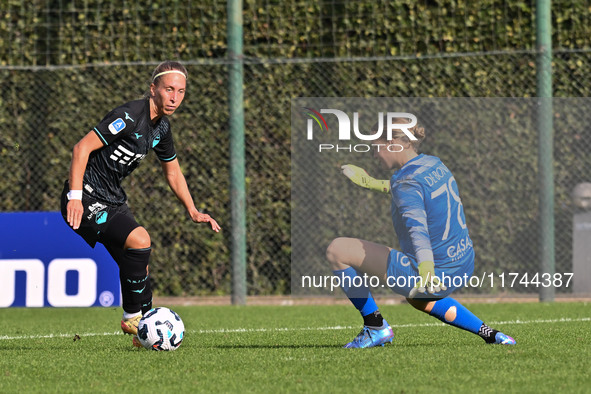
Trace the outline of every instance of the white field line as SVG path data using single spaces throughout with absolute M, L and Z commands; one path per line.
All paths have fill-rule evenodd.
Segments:
M 254 333 L 277 332 L 286 332 L 347 330 L 360 328 L 357 326 L 330 326 L 328 327 L 308 327 L 292 328 L 288 327 L 282 328 L 245 328 L 227 329 L 195 330 L 186 331 L 191 334 L 213 334 L 236 333 Z M 87 336 L 105 336 L 122 335 L 122 331 L 112 331 L 114 332 L 90 333 L 63 333 L 40 335 L 0 336 L 0 340 L 19 340 L 38 339 L 67 338 L 74 337 L 74 335 Z M 577 322 L 591 322 L 591 317 L 584 317 L 582 318 L 539 319 L 528 320 L 491 321 L 487 324 L 494 325 L 542 324 L 566 323 Z M 434 323 L 406 324 L 392 324 L 391 328 L 409 328 L 426 327 L 447 326 L 443 323 L 438 322 Z

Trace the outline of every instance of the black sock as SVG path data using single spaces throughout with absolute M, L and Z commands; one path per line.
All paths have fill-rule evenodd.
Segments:
M 377 327 L 382 327 L 383 323 L 383 318 L 379 310 L 362 317 L 364 318 L 364 326 Z
M 147 272 L 147 268 L 151 251 L 148 247 L 147 249 L 129 249 L 125 250 L 123 257 L 119 262 L 122 299 L 122 306 L 125 311 L 138 311 L 147 312 L 151 307 L 152 294 L 149 276 Z
M 143 297 L 141 305 L 141 310 L 142 314 L 144 314 L 149 311 L 152 307 L 152 297 L 151 284 L 149 274 L 147 276 L 146 284 L 146 288 L 144 292 L 142 293 Z
M 494 343 L 496 339 L 495 336 L 500 331 L 492 329 L 485 324 L 483 323 L 479 330 L 478 335 L 482 338 L 488 343 Z

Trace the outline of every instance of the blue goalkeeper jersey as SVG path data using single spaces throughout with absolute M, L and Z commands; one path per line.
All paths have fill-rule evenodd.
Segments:
M 409 161 L 393 175 L 390 182 L 392 199 L 391 208 L 392 220 L 403 253 L 413 258 L 418 263 L 425 261 L 434 261 L 436 269 L 451 272 L 460 269 L 467 264 L 473 264 L 474 254 L 456 181 L 450 171 L 437 157 L 422 154 Z

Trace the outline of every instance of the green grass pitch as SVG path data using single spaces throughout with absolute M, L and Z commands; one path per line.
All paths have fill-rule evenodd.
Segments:
M 352 307 L 344 305 L 320 306 L 171 306 L 184 320 L 187 331 L 182 346 L 175 352 L 158 352 L 132 348 L 130 337 L 122 334 L 118 327 L 121 314 L 121 308 L 44 309 L 4 309 L 0 311 L 0 393 L 44 392 L 139 392 L 152 393 L 235 392 L 484 392 L 589 392 L 591 385 L 591 306 L 587 303 L 562 303 L 473 304 L 468 307 L 490 325 L 507 333 L 518 341 L 515 347 L 487 345 L 477 336 L 443 324 L 405 304 L 384 306 L 380 309 L 395 331 L 394 343 L 381 348 L 354 350 L 341 348 L 361 329 L 361 319 Z

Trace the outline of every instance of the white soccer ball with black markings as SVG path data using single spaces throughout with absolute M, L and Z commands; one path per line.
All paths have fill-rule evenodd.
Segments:
M 183 322 L 178 314 L 171 310 L 165 307 L 158 307 L 150 310 L 143 316 L 138 325 L 138 332 L 137 336 L 140 343 L 147 349 L 159 351 L 170 351 L 175 350 L 180 346 L 184 336 L 185 327 Z

